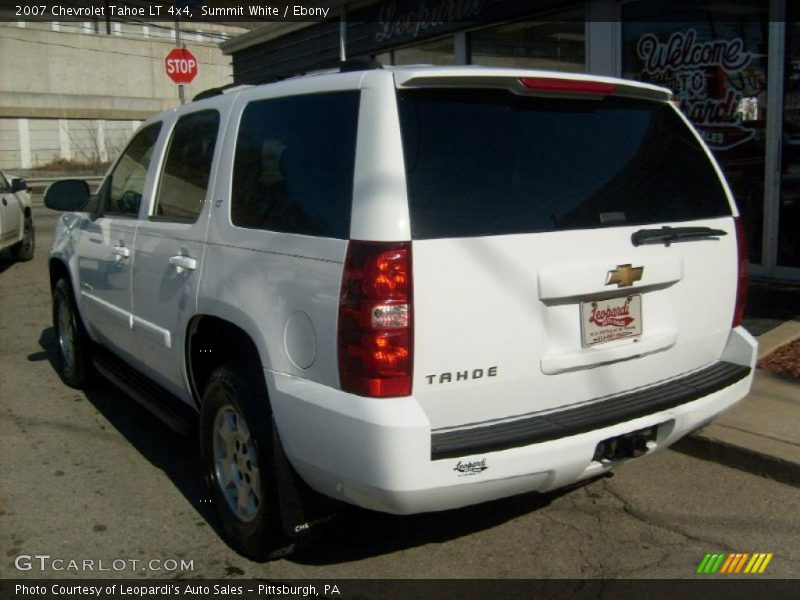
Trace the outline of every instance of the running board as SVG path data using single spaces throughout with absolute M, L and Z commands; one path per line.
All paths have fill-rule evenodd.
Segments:
M 197 412 L 166 390 L 137 371 L 121 359 L 104 348 L 95 346 L 92 353 L 93 363 L 98 372 L 158 418 L 169 427 L 178 433 L 185 435 L 193 434 L 196 430 L 198 419 Z

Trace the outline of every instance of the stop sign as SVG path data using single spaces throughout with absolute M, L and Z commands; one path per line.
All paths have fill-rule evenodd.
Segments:
M 166 74 L 177 84 L 190 84 L 197 74 L 198 66 L 197 60 L 193 54 L 188 50 L 184 48 L 173 48 L 167 55 L 165 59 Z

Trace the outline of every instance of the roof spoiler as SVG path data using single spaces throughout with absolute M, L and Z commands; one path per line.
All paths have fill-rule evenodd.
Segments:
M 619 79 L 601 78 L 581 78 L 559 77 L 551 73 L 523 74 L 483 75 L 464 73 L 452 74 L 437 74 L 411 73 L 407 77 L 396 75 L 396 83 L 399 88 L 463 88 L 506 89 L 514 94 L 553 97 L 599 97 L 603 94 L 661 101 L 668 101 L 672 99 L 672 92 L 665 88 L 644 84 L 638 84 Z

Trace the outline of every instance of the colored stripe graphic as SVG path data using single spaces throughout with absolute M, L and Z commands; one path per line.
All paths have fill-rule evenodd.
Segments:
M 763 559 L 760 554 L 754 554 L 751 560 L 747 566 L 744 572 L 749 573 L 753 572 L 753 569 L 757 567 Z
M 736 567 L 736 570 L 730 572 L 740 573 L 750 555 L 749 553 L 744 553 L 741 559 Z
M 720 569 L 727 555 L 726 553 L 720 553 L 720 555 L 714 568 L 713 571 L 715 573 L 719 572 Z
M 749 553 L 738 553 L 738 557 L 736 561 L 732 566 L 729 573 L 735 573 L 744 566 L 746 562 L 749 557 Z
M 764 572 L 765 571 L 768 564 L 771 560 L 773 556 L 773 553 L 768 553 L 765 558 L 761 565 L 761 566 L 758 572 L 760 574 Z
M 725 573 L 732 572 L 732 568 L 738 563 L 739 554 L 729 554 L 727 559 L 724 563 L 719 573 Z
M 718 558 L 718 553 L 714 553 L 706 556 L 710 557 L 703 568 L 702 573 L 707 574 L 711 573 L 714 566 Z
M 718 552 L 705 554 L 695 573 L 700 574 L 739 574 L 743 572 L 746 574 L 761 574 L 765 572 L 767 566 L 773 557 L 774 553 L 729 553 Z
M 711 574 L 717 573 L 722 563 L 726 556 L 726 553 L 719 553 L 715 555 L 716 558 L 710 562 L 709 566 L 706 571 L 708 573 L 713 573 Z
M 753 558 L 748 566 L 745 570 L 745 573 L 760 574 L 764 572 L 767 565 L 773 557 L 773 553 L 761 553 L 753 555 Z
M 705 573 L 705 569 L 711 557 L 711 554 L 707 553 L 706 552 L 705 556 L 698 567 L 696 573 Z

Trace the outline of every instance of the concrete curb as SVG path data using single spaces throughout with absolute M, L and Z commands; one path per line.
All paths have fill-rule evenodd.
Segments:
M 713 461 L 733 468 L 769 478 L 796 487 L 800 487 L 800 450 L 795 437 L 786 437 L 785 423 L 800 422 L 800 381 L 758 370 L 749 396 L 728 413 L 719 417 L 714 423 L 685 437 L 673 446 L 675 450 L 700 459 Z M 788 321 L 759 336 L 759 360 L 780 347 L 800 337 L 800 321 Z M 792 389 L 787 393 L 787 385 L 797 389 L 797 393 Z
M 792 320 L 787 321 L 776 327 L 764 333 L 758 337 L 759 344 L 758 359 L 760 360 L 780 347 L 791 342 L 800 337 L 800 321 Z
M 800 487 L 800 464 L 786 460 L 727 442 L 713 437 L 707 436 L 701 432 L 687 436 L 672 446 L 674 450 L 700 459 L 719 463 L 732 468 L 768 478 L 789 485 Z

